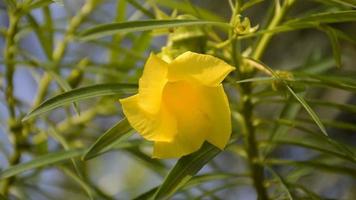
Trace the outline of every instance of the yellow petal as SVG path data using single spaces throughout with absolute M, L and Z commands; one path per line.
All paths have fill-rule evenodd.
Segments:
M 158 112 L 160 108 L 162 91 L 167 81 L 168 65 L 167 63 L 153 54 L 151 54 L 146 63 L 144 67 L 143 75 L 139 81 L 139 95 L 140 97 L 138 102 L 141 108 L 147 112 L 154 114 Z
M 202 86 L 193 82 L 181 81 L 176 82 L 171 82 L 167 84 L 163 92 L 163 102 L 167 105 L 167 109 L 174 115 L 177 121 L 177 130 L 176 137 L 170 142 L 155 142 L 154 151 L 153 156 L 159 158 L 170 158 L 179 157 L 193 152 L 199 149 L 205 140 L 220 148 L 224 148 L 230 136 L 231 130 L 231 123 L 229 105 L 225 94 L 222 85 L 215 87 Z
M 205 140 L 194 140 L 193 137 L 185 138 L 188 135 L 177 135 L 177 136 L 173 141 L 169 142 L 156 142 L 154 143 L 153 158 L 161 158 L 159 159 L 168 158 L 178 158 L 196 151 L 201 147 L 204 141 Z M 189 142 L 191 143 L 186 143 Z
M 120 100 L 122 107 L 124 113 L 133 128 L 143 137 L 148 140 L 155 141 L 163 141 L 167 142 L 172 141 L 177 131 L 177 127 L 175 118 L 168 111 L 164 104 L 161 105 L 159 112 L 155 114 L 151 114 L 142 109 L 138 104 L 140 96 L 139 95 L 136 95 Z
M 208 55 L 201 54 L 190 52 L 188 51 L 179 56 L 173 61 L 169 64 L 168 77 L 169 81 L 186 80 L 192 80 L 197 81 L 207 86 L 218 86 L 229 73 L 235 69 L 235 68 L 218 58 Z
M 206 112 L 212 122 L 213 126 L 212 125 L 210 131 L 207 135 L 206 140 L 210 143 L 221 149 L 223 149 L 226 145 L 229 140 L 231 133 L 231 114 L 228 100 L 223 88 L 222 83 L 217 87 L 210 87 L 212 88 L 205 87 L 202 91 L 204 94 L 207 103 L 206 108 Z

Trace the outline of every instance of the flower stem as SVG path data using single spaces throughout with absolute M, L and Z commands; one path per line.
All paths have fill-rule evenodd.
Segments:
M 22 132 L 22 125 L 19 121 L 16 116 L 16 101 L 14 95 L 14 89 L 13 80 L 15 69 L 15 60 L 14 62 L 15 54 L 15 37 L 18 30 L 18 25 L 20 18 L 15 9 L 9 9 L 9 27 L 6 34 L 6 42 L 4 52 L 4 56 L 6 68 L 6 88 L 5 92 L 7 107 L 9 115 L 8 127 L 10 132 L 9 136 L 12 140 L 14 147 L 14 152 L 9 159 L 9 165 L 11 166 L 15 165 L 19 163 L 21 158 L 21 147 L 20 143 Z M 12 177 L 5 180 L 4 181 L 1 188 L 1 192 L 4 196 L 8 196 L 9 190 L 12 184 L 16 178 Z
M 253 89 L 251 83 L 242 83 L 241 86 L 241 98 L 240 111 L 244 119 L 245 135 L 245 142 L 248 159 L 249 164 L 252 176 L 254 186 L 256 190 L 259 200 L 268 200 L 268 194 L 266 189 L 264 186 L 264 179 L 265 181 L 263 165 L 258 162 L 260 160 L 260 154 L 258 150 L 257 141 L 255 133 L 255 129 L 253 123 L 253 112 L 254 106 L 252 102 L 250 97 Z M 281 21 L 285 15 L 288 9 L 294 2 L 294 0 L 285 0 L 281 6 L 279 0 L 276 0 L 275 9 L 275 14 L 267 27 L 267 30 L 275 28 Z M 265 33 L 258 41 L 256 47 L 253 52 L 251 56 L 255 59 L 260 59 L 263 54 L 273 35 L 273 33 Z M 255 73 L 247 72 L 249 71 L 240 70 L 240 79 L 252 78 L 251 77 Z
M 284 5 L 280 5 L 279 0 L 276 0 L 275 10 L 275 14 L 266 29 L 266 30 L 270 30 L 274 28 L 278 25 L 279 25 L 281 21 L 285 15 L 287 11 L 290 7 L 295 1 L 296 0 L 285 0 L 283 4 Z M 262 36 L 259 40 L 251 57 L 258 60 L 261 58 L 267 46 L 272 38 L 273 34 L 274 33 L 266 33 L 262 35 Z
M 54 50 L 53 51 L 52 56 L 53 57 L 47 58 L 51 60 L 52 64 L 52 69 L 57 70 L 59 67 L 61 63 L 62 59 L 65 55 L 65 52 L 67 48 L 69 43 L 73 40 L 75 32 L 80 25 L 84 20 L 94 9 L 97 4 L 98 4 L 99 0 L 88 0 L 83 6 L 77 15 L 73 17 L 70 21 L 62 41 L 58 44 Z M 46 97 L 47 91 L 48 88 L 51 82 L 52 78 L 49 73 L 45 72 L 41 79 L 39 83 L 38 90 L 35 101 L 34 100 L 33 108 L 37 107 L 44 99 Z
M 245 142 L 248 158 L 248 160 L 252 176 L 254 186 L 256 190 L 259 200 L 267 200 L 268 198 L 267 190 L 264 186 L 264 177 L 263 166 L 260 165 L 258 161 L 260 157 L 259 152 L 257 147 L 257 143 L 255 133 L 255 129 L 253 123 L 253 104 L 250 98 L 250 95 L 252 91 L 251 83 L 245 83 L 241 85 L 241 95 L 242 99 L 241 108 L 241 112 L 244 119 L 244 126 L 246 131 L 245 136 Z

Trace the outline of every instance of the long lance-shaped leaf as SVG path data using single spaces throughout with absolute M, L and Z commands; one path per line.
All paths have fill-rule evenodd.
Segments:
M 116 142 L 129 133 L 132 129 L 127 119 L 125 118 L 124 118 L 108 130 L 97 140 L 95 142 L 89 149 L 85 154 L 83 157 L 83 160 L 87 160 L 93 158 L 98 155 L 105 152 L 113 146 L 113 144 L 117 144 Z
M 243 178 L 248 179 L 251 177 L 247 174 L 242 174 L 226 173 L 222 173 L 218 172 L 220 173 L 214 173 L 208 174 L 198 175 L 192 178 L 182 189 L 186 190 L 200 185 L 205 183 L 220 180 L 224 180 L 237 178 Z M 157 186 L 141 194 L 133 199 L 134 200 L 148 199 L 158 190 L 159 186 Z
M 219 25 L 217 26 L 231 27 L 226 23 L 213 21 L 195 20 L 145 20 L 143 21 L 135 21 L 123 22 L 104 24 L 93 27 L 86 30 L 80 33 L 79 36 L 81 39 L 86 40 L 94 39 L 119 33 L 135 32 L 142 31 L 147 31 L 156 29 L 167 28 L 172 28 L 186 26 Z
M 281 25 L 271 29 L 262 30 L 255 33 L 248 34 L 244 36 L 241 36 L 240 39 L 258 36 L 259 35 L 267 33 L 275 33 L 293 31 L 303 29 L 312 28 L 320 26 L 320 24 L 327 24 L 338 23 L 351 22 L 356 21 L 356 11 L 354 10 L 346 10 L 348 11 L 327 12 L 314 14 L 307 16 L 290 20 Z
M 356 0 L 315 0 L 318 1 L 322 3 L 331 3 L 338 4 L 343 6 L 347 6 L 351 7 L 356 8 Z
M 222 151 L 209 143 L 205 142 L 201 149 L 194 153 L 183 157 L 180 159 L 166 177 L 164 181 L 155 194 L 153 198 L 156 199 L 166 199 L 173 195 L 173 194 L 187 183 L 201 168 Z
M 287 89 L 291 94 L 302 106 L 307 112 L 311 117 L 324 135 L 328 136 L 326 129 L 318 116 L 315 112 L 308 104 L 304 99 L 302 96 L 300 96 L 294 92 L 294 90 L 289 86 L 287 81 L 283 79 L 272 69 L 268 66 L 261 62 L 257 60 L 255 60 L 251 58 L 244 58 L 245 60 L 246 61 L 256 68 L 270 75 L 278 80 L 282 83 L 284 84 Z
M 27 120 L 33 117 L 49 111 L 51 110 L 67 104 L 90 98 L 102 96 L 115 95 L 122 94 L 135 91 L 136 85 L 132 84 L 97 84 L 99 85 L 94 85 L 75 89 L 58 95 L 45 101 L 32 111 L 23 118 L 23 121 Z
M 269 159 L 270 160 L 265 160 L 263 164 L 272 165 L 283 165 L 301 167 L 308 167 L 314 169 L 320 170 L 331 173 L 342 174 L 348 175 L 352 177 L 356 177 L 356 169 L 348 166 L 331 164 L 326 164 L 321 162 L 311 161 L 301 161 L 289 160 Z
M 85 149 L 74 149 L 76 150 L 62 151 L 56 152 L 54 153 L 50 153 L 36 158 L 31 161 L 13 166 L 5 170 L 0 173 L 0 179 L 3 179 L 11 177 L 23 172 L 29 170 L 53 164 L 73 158 L 82 155 L 85 151 Z
M 318 116 L 315 112 L 307 103 L 304 99 L 304 98 L 296 94 L 293 90 L 289 85 L 286 85 L 287 88 L 294 98 L 297 99 L 304 108 L 308 113 L 317 125 L 321 131 L 324 135 L 328 136 L 326 129 Z

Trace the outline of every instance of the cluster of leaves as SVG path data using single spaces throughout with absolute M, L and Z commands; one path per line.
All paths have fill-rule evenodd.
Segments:
M 0 174 L 3 198 L 9 196 L 34 199 L 39 195 L 53 199 L 57 195 L 40 188 L 41 176 L 50 167 L 54 167 L 62 173 L 91 199 L 113 199 L 99 183 L 94 180 L 87 169 L 91 159 L 99 158 L 109 151 L 120 150 L 115 157 L 127 152 L 129 157 L 162 179 L 161 183 L 145 192 L 133 194 L 126 198 L 147 199 L 166 199 L 175 195 L 190 198 L 202 199 L 206 197 L 227 199 L 231 191 L 235 196 L 245 186 L 253 187 L 260 199 L 323 199 L 330 196 L 337 199 L 356 198 L 351 186 L 355 184 L 356 170 L 355 144 L 352 140 L 356 125 L 352 121 L 356 112 L 356 106 L 352 104 L 356 89 L 356 71 L 347 68 L 354 63 L 352 57 L 341 51 L 349 47 L 355 51 L 356 39 L 349 30 L 355 27 L 356 17 L 356 0 L 325 0 L 321 1 L 278 0 L 224 1 L 225 11 L 231 9 L 230 21 L 190 1 L 162 0 L 141 1 L 135 0 L 106 1 L 89 0 L 78 3 L 82 7 L 73 11 L 74 2 L 44 0 L 22 1 L 6 0 L 0 12 L 9 19 L 8 27 L 1 27 L 1 36 L 5 43 L 0 72 L 1 100 L 8 111 L 0 122 L 13 145 L 10 152 L 3 146 L 2 150 L 9 164 Z M 199 151 L 179 159 L 172 168 L 169 162 L 151 159 L 146 150 L 150 145 L 135 136 L 134 132 L 125 118 L 120 119 L 121 108 L 116 100 L 136 92 L 138 79 L 145 59 L 150 51 L 160 52 L 162 46 L 169 47 L 168 51 L 179 51 L 192 50 L 192 41 L 201 40 L 204 44 L 200 52 L 214 55 L 237 67 L 236 71 L 228 77 L 224 84 L 230 100 L 234 128 L 229 146 L 222 151 L 206 142 Z M 16 88 L 28 83 L 21 81 L 17 84 L 14 75 L 20 70 L 26 70 L 37 83 L 37 93 L 32 104 L 27 103 L 26 96 L 16 96 Z M 34 41 L 39 44 L 39 53 L 21 43 L 28 40 Z M 304 40 L 311 37 L 307 42 L 315 41 L 315 33 L 317 38 L 326 35 L 329 40 L 321 40 L 310 47 Z M 249 19 L 240 20 L 240 16 L 265 20 L 254 22 L 260 26 L 252 28 Z M 108 23 L 108 9 L 115 14 L 113 22 Z M 67 13 L 65 18 L 54 17 L 57 10 Z M 163 41 L 166 35 L 169 41 L 166 45 L 154 46 Z M 334 193 L 325 192 L 329 184 L 335 189 Z M 186 19 L 175 16 L 190 14 L 195 17 Z M 320 177 L 320 173 L 330 181 L 326 184 Z M 304 46 L 300 49 L 292 48 L 299 43 Z M 344 101 L 338 96 L 346 96 L 350 101 Z M 302 38 L 292 34 L 304 34 Z M 337 178 L 329 175 L 337 173 Z M 108 162 L 101 165 L 113 164 Z

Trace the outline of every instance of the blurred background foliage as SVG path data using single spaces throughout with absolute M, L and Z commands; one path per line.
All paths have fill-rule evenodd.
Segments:
M 355 68 L 356 46 L 356 0 L 187 0 L 183 1 L 173 0 L 75 0 L 1 0 L 0 5 L 0 100 L 0 157 L 1 199 L 183 199 L 356 199 L 356 159 L 355 155 L 356 133 L 356 72 Z M 123 116 L 118 99 L 135 93 L 144 63 L 150 52 L 159 53 L 162 57 L 171 58 L 187 50 L 214 55 L 237 67 L 224 83 L 232 111 L 233 131 L 230 145 L 222 152 L 206 142 L 199 151 L 178 160 L 158 160 L 150 158 L 152 145 L 135 134 Z

